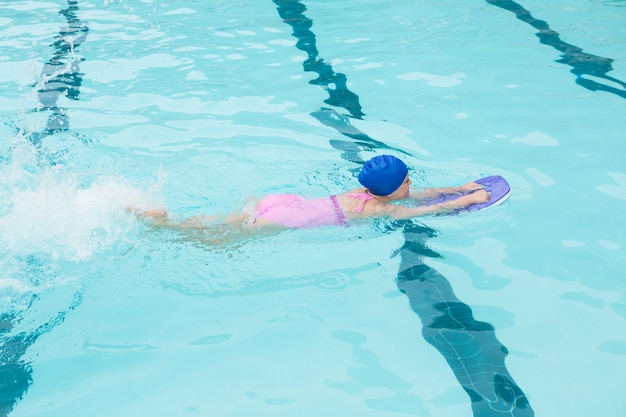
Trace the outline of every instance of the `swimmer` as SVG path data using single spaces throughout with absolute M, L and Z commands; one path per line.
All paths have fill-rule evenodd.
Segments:
M 274 230 L 312 228 L 322 226 L 345 226 L 354 220 L 380 217 L 398 220 L 412 218 L 424 215 L 449 212 L 489 201 L 489 193 L 479 184 L 472 182 L 457 187 L 439 188 L 428 188 L 417 192 L 410 189 L 412 183 L 408 173 L 407 165 L 401 160 L 391 155 L 380 155 L 371 159 L 364 164 L 358 176 L 358 180 L 363 187 L 327 197 L 310 199 L 296 194 L 271 194 L 252 204 L 252 209 L 237 211 L 221 219 L 214 216 L 195 216 L 182 221 L 170 219 L 165 209 L 142 211 L 134 210 L 140 217 L 151 221 L 153 226 L 182 230 L 214 229 L 218 220 L 221 227 L 231 230 L 236 227 L 240 230 L 247 229 L 247 233 L 260 229 L 270 229 Z M 430 205 L 408 206 L 395 203 L 404 200 L 426 201 L 443 194 L 458 194 L 458 197 L 450 201 Z

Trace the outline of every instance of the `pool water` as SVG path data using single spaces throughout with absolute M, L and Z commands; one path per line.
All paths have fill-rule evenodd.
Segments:
M 533 0 L 447 1 L 173 1 L 29 1 L 0 3 L 0 309 L 0 416 L 322 416 L 623 416 L 626 411 L 621 384 L 626 368 L 626 237 L 626 176 L 623 120 L 626 109 L 626 51 L 623 47 L 626 0 L 575 0 L 558 4 Z M 292 192 L 319 197 L 353 188 L 361 161 L 388 152 L 406 160 L 416 187 L 457 185 L 488 175 L 503 175 L 514 190 L 507 203 L 476 213 L 303 230 L 237 240 L 217 246 L 192 236 L 150 229 L 125 209 L 165 207 L 176 217 L 230 212 L 267 193 Z

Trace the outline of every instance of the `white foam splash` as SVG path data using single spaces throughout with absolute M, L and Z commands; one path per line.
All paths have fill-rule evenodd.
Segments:
M 17 147 L 9 164 L 0 165 L 0 248 L 15 255 L 37 253 L 46 254 L 56 259 L 83 260 L 107 249 L 124 237 L 137 223 L 127 210 L 130 206 L 142 209 L 159 206 L 160 183 L 145 191 L 132 185 L 124 178 L 105 176 L 98 177 L 87 185 L 81 184 L 77 173 L 70 173 L 62 166 L 34 168 L 32 164 L 26 162 L 32 155 L 28 149 Z

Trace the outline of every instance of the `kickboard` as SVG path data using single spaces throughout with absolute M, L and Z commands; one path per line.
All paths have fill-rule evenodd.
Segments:
M 480 210 L 492 206 L 499 205 L 508 199 L 511 193 L 510 185 L 508 183 L 502 176 L 497 175 L 483 178 L 473 181 L 483 186 L 485 190 L 489 192 L 490 198 L 488 202 L 473 204 L 461 209 L 455 210 L 455 212 L 459 212 L 466 211 L 471 212 Z M 467 194 L 443 194 L 433 199 L 430 199 L 422 202 L 422 205 L 431 205 L 453 200 Z

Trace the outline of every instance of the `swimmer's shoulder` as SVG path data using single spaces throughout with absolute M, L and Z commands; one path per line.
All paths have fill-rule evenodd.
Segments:
M 351 214 L 361 215 L 370 215 L 379 212 L 385 203 L 379 201 L 369 194 L 365 188 L 356 188 L 337 195 L 340 204 L 344 211 Z

